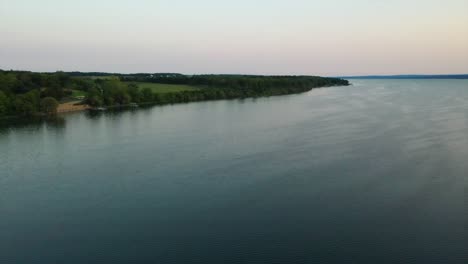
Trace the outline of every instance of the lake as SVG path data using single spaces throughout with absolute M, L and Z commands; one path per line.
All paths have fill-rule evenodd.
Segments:
M 0 259 L 1 264 L 64 263 L 377 263 L 466 263 L 468 197 L 465 193 L 468 174 L 468 80 L 352 80 L 353 86 L 315 89 L 305 94 L 241 100 L 201 102 L 95 114 L 81 112 L 43 121 L 3 121 L 0 126 Z

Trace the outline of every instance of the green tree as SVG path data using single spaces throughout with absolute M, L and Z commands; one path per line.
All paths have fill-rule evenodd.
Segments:
M 0 73 L 0 91 L 2 91 L 6 93 L 11 92 L 15 89 L 16 86 L 18 86 L 18 82 L 14 73 Z
M 151 89 L 147 87 L 142 90 L 142 97 L 144 102 L 152 102 L 154 98 L 153 97 L 153 93 Z
M 61 99 L 64 95 L 63 86 L 61 85 L 61 81 L 59 77 L 56 75 L 48 75 L 45 82 L 44 83 L 47 88 L 43 91 L 43 96 L 48 97 L 53 97 L 57 99 Z
M 25 94 L 24 95 L 25 100 L 32 104 L 33 107 L 35 111 L 38 111 L 40 107 L 40 94 L 39 90 L 35 89 L 30 91 Z
M 101 98 L 97 96 L 93 96 L 89 98 L 89 102 L 88 103 L 92 106 L 102 106 L 103 102 Z
M 41 100 L 41 110 L 45 113 L 50 114 L 54 114 L 58 111 L 57 110 L 59 104 L 58 102 L 55 98 L 51 97 L 46 97 Z
M 31 115 L 35 113 L 36 111 L 35 107 L 34 106 L 31 102 L 26 99 L 24 95 L 20 95 L 18 96 L 17 96 L 14 102 L 14 108 L 16 112 L 17 113 L 23 115 Z
M 0 116 L 5 116 L 8 110 L 8 99 L 6 95 L 1 91 L 0 92 Z
M 103 104 L 102 93 L 102 92 L 95 87 L 93 87 L 88 90 L 88 92 L 86 101 L 88 105 L 95 106 L 100 106 Z
M 128 93 L 130 96 L 132 101 L 137 103 L 141 101 L 143 96 L 142 97 L 142 93 L 139 88 L 136 84 L 133 83 L 128 85 Z

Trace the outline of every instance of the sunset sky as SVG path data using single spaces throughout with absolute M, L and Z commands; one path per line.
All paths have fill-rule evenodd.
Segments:
M 78 1 L 58 0 L 0 0 L 0 69 L 10 69 L 40 71 L 99 71 L 128 73 L 133 72 L 228 73 L 261 74 L 307 74 L 331 76 L 377 74 L 425 74 L 468 73 L 468 0 L 329 0 L 325 1 L 309 0 L 276 1 L 272 0 L 238 0 L 234 1 L 214 0 L 82 0 Z

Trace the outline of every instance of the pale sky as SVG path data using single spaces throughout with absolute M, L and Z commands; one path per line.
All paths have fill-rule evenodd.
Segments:
M 131 73 L 136 72 L 227 73 L 262 74 L 306 74 L 327 76 L 377 74 L 425 74 L 468 73 L 468 0 L 289 0 L 285 1 L 265 0 L 106 0 L 0 0 L 0 69 L 10 69 L 40 71 L 97 71 Z

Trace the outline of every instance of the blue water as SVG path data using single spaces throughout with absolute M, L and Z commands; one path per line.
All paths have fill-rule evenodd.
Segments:
M 101 263 L 446 263 L 467 263 L 467 208 L 466 181 L 468 174 L 468 80 L 352 80 L 353 86 L 316 89 L 304 94 L 255 99 L 203 102 L 99 114 L 75 113 L 44 121 L 3 121 L 0 126 L 0 264 Z

